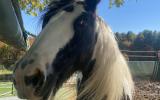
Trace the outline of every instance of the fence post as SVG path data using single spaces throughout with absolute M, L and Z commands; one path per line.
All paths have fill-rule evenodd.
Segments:
M 157 56 L 156 60 L 153 73 L 152 79 L 155 81 L 160 81 L 160 51 L 157 51 L 156 54 L 156 58 Z

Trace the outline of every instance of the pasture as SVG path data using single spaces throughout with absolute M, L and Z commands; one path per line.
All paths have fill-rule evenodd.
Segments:
M 12 74 L 12 71 L 11 71 L 4 69 L 2 70 L 0 70 L 0 75 L 7 74 Z
M 11 82 L 0 82 L 0 98 L 4 97 L 15 96 L 16 95 L 14 87 L 13 87 Z

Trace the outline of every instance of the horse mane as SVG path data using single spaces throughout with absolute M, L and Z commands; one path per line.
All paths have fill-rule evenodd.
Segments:
M 131 75 L 130 74 L 127 63 L 121 53 L 119 49 L 113 33 L 109 27 L 104 22 L 100 17 L 97 17 L 97 27 L 99 32 L 98 33 L 98 37 L 94 52 L 93 58 L 97 59 L 91 75 L 87 81 L 82 85 L 84 85 L 84 89 L 82 90 L 78 96 L 78 97 L 82 98 L 81 97 L 88 99 L 86 100 L 120 100 L 123 98 L 128 98 L 129 96 L 129 100 L 132 100 L 132 94 L 134 90 L 134 87 Z

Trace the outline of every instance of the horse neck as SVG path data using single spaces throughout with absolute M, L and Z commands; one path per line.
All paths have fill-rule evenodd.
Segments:
M 98 17 L 97 24 L 97 25 L 99 28 L 97 43 L 94 51 L 93 60 L 95 57 L 96 61 L 96 62 L 91 73 L 92 73 L 90 77 L 84 82 L 83 86 L 84 88 L 83 89 L 78 96 L 78 98 L 85 98 L 85 100 L 118 100 L 122 99 L 123 94 L 124 95 L 129 95 L 131 99 L 131 93 L 133 89 L 133 84 L 132 80 L 127 64 L 119 50 L 117 43 L 112 32 L 109 27 L 104 24 L 104 21 L 99 18 Z M 127 89 L 130 90 L 126 92 L 126 87 L 125 89 L 124 84 L 126 85 L 127 83 Z

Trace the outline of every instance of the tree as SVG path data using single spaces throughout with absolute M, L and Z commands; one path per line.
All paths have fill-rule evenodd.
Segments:
M 154 46 L 155 50 L 160 50 L 160 32 L 157 32 L 155 38 L 156 36 L 155 40 L 156 39 L 154 43 Z
M 18 0 L 20 5 L 21 9 L 24 11 L 28 14 L 33 16 L 37 16 L 39 12 L 42 12 L 44 8 L 48 5 L 51 0 Z M 112 7 L 114 4 L 116 7 L 120 7 L 124 2 L 124 0 L 109 0 L 110 2 L 109 3 L 109 7 Z M 55 0 L 57 1 L 59 0 Z M 91 1 L 92 3 L 92 0 Z
M 154 37 L 153 36 L 153 32 L 149 30 L 145 30 L 142 32 L 144 36 L 144 44 L 146 44 L 152 46 L 153 46 Z
M 21 50 L 15 49 L 15 48 L 8 45 L 5 45 L 1 47 L 0 50 L 0 64 L 4 65 L 4 67 L 8 69 L 13 69 L 11 68 L 12 66 L 11 65 L 15 64 L 15 62 L 26 52 L 22 51 L 19 51 Z
M 129 41 L 133 42 L 136 38 L 135 32 L 134 34 L 132 31 L 128 31 L 127 33 L 127 37 L 128 41 Z
M 134 41 L 132 46 L 132 50 L 143 50 L 144 48 L 144 37 L 143 33 L 139 33 Z
M 43 11 L 44 8 L 46 8 L 44 7 L 48 5 L 50 0 L 18 0 L 20 5 L 21 9 L 27 13 L 28 14 L 33 16 L 37 16 L 39 12 Z

